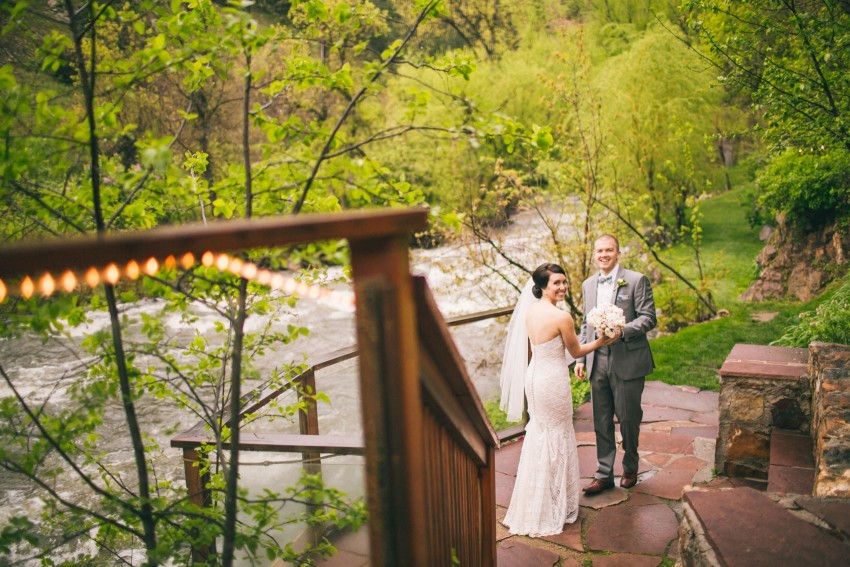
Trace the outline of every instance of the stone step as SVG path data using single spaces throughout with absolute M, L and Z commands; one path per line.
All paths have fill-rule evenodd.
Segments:
M 767 491 L 783 494 L 791 494 L 812 495 L 815 474 L 812 444 L 810 436 L 799 432 L 774 428 L 771 433 L 770 442 L 770 460 Z
M 800 567 L 828 565 L 846 565 L 850 554 L 850 545 L 829 532 L 797 517 L 765 494 L 748 487 L 720 490 L 693 490 L 685 492 L 683 503 L 683 516 L 680 528 L 680 551 L 684 565 L 724 565 L 728 567 L 775 567 L 779 565 L 792 565 Z

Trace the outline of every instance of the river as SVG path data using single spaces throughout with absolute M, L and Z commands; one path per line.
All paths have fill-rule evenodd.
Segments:
M 526 278 L 486 246 L 457 242 L 427 250 L 411 251 L 411 272 L 425 275 L 439 307 L 446 317 L 512 305 L 518 294 L 501 276 L 481 265 L 481 257 L 508 273 L 519 286 Z M 89 360 L 78 344 L 87 334 L 108 328 L 108 317 L 99 311 L 86 325 L 73 329 L 69 338 L 43 343 L 39 337 L 27 336 L 2 342 L 0 362 L 20 392 L 34 407 L 47 401 L 58 408 L 69 401 L 68 389 L 81 378 L 81 370 Z M 352 308 L 325 300 L 300 299 L 295 310 L 277 321 L 278 329 L 290 324 L 308 326 L 310 334 L 263 356 L 256 362 L 261 374 L 267 374 L 284 362 L 302 362 L 356 342 Z M 498 379 L 506 321 L 504 317 L 453 328 L 452 333 L 476 389 L 484 401 L 498 396 Z M 331 403 L 319 405 L 319 421 L 321 434 L 353 435 L 361 432 L 356 358 L 317 372 L 317 389 L 327 395 Z M 139 405 L 143 430 L 157 441 L 161 449 L 151 455 L 159 481 L 183 482 L 181 451 L 168 447 L 171 436 L 195 423 L 196 417 L 178 412 L 170 405 L 147 397 Z M 532 267 L 545 260 L 547 231 L 532 210 L 518 213 L 497 235 L 508 251 L 526 266 Z M 250 453 L 244 455 L 243 479 L 248 486 L 281 489 L 295 481 L 301 468 L 296 463 L 278 464 L 297 460 L 297 455 Z M 37 490 L 19 477 L 4 471 L 0 476 L 0 527 L 13 515 L 23 514 L 35 519 L 45 506 Z M 110 467 L 125 478 L 133 478 L 133 461 L 122 413 L 117 405 L 104 417 L 104 436 L 100 446 Z M 340 457 L 324 460 L 325 481 L 354 496 L 362 496 L 362 460 L 355 457 Z M 196 332 L 202 334 L 212 329 L 217 319 L 213 313 L 199 306 L 194 311 L 197 319 L 189 328 L 174 314 L 165 326 L 182 340 L 189 341 Z M 80 481 L 70 479 L 58 489 L 71 500 L 91 505 L 96 499 Z M 146 300 L 125 307 L 125 314 L 132 320 L 160 311 L 158 301 Z M 276 421 L 251 424 L 245 432 L 267 429 L 297 433 L 297 422 Z M 125 558 L 132 563 L 141 562 L 140 550 L 127 550 Z M 128 342 L 143 340 L 132 324 L 126 331 Z M 90 543 L 66 552 L 64 556 L 81 551 L 94 551 Z M 248 320 L 248 330 L 262 328 L 264 320 Z M 0 398 L 11 394 L 5 383 L 0 383 Z

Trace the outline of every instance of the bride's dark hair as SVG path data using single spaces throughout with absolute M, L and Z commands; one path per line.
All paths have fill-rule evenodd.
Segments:
M 566 276 L 564 269 L 559 265 L 551 263 L 543 263 L 533 271 L 532 278 L 535 284 L 532 288 L 532 294 L 539 299 L 542 297 L 542 291 L 548 284 L 551 274 L 556 273 L 561 274 Z

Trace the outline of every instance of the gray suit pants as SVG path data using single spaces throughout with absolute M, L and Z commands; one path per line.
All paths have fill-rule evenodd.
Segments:
M 646 378 L 620 380 L 611 369 L 609 349 L 601 346 L 594 354 L 593 370 L 590 377 L 594 427 L 596 438 L 598 468 L 594 476 L 596 479 L 613 480 L 615 459 L 617 446 L 615 436 L 614 415 L 619 422 L 624 454 L 623 461 L 623 470 L 628 473 L 636 473 L 638 469 L 638 439 L 643 412 L 641 406 L 641 398 Z

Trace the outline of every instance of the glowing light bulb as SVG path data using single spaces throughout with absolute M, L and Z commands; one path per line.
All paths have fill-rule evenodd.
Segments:
M 300 282 L 297 287 L 296 290 L 299 295 L 304 296 L 309 292 L 309 286 L 304 282 Z
M 229 263 L 228 270 L 232 273 L 236 275 L 240 275 L 242 269 L 243 263 L 240 259 L 236 258 L 232 258 Z
M 155 258 L 151 257 L 146 261 L 145 266 L 145 273 L 150 276 L 152 276 L 158 271 L 159 267 L 159 263 Z
M 171 269 L 175 268 L 177 263 L 175 258 L 173 255 L 169 255 L 164 261 L 163 264 L 166 268 Z
M 33 295 L 35 288 L 34 284 L 30 277 L 26 276 L 24 280 L 21 283 L 21 293 L 25 298 L 29 299 Z
M 308 293 L 308 297 L 312 299 L 316 299 L 320 297 L 321 293 L 322 290 L 317 286 L 311 286 Z
M 263 269 L 258 272 L 256 279 L 257 282 L 263 285 L 267 285 L 270 283 L 272 275 L 270 271 Z
M 70 269 L 61 276 L 60 280 L 60 284 L 63 290 L 69 293 L 75 289 L 77 285 L 77 280 L 75 275 Z
M 120 272 L 116 264 L 111 263 L 104 269 L 103 276 L 104 281 L 112 285 L 116 284 L 120 277 Z
M 228 267 L 229 263 L 229 257 L 225 254 L 221 254 L 217 256 L 215 264 L 219 270 L 224 271 Z
M 292 294 L 295 290 L 297 286 L 297 282 L 293 279 L 289 278 L 286 282 L 284 289 L 285 293 Z
M 241 272 L 241 276 L 249 280 L 253 280 L 257 276 L 258 268 L 255 264 L 251 263 L 246 263 L 243 267 Z
M 208 251 L 203 254 L 201 259 L 202 263 L 205 267 L 211 267 L 214 263 L 214 255 L 209 251 Z
M 49 297 L 55 291 L 56 287 L 56 283 L 54 279 L 50 273 L 46 273 L 39 279 L 39 289 L 42 295 Z
M 128 278 L 134 280 L 138 278 L 141 272 L 140 268 L 138 264 L 135 260 L 130 260 L 132 261 L 128 262 L 125 268 L 125 272 Z
M 7 289 L 5 284 L 1 278 L 0 280 L 0 302 L 4 301 L 6 297 L 7 293 Z
M 100 275 L 95 268 L 91 268 L 85 273 L 85 278 L 87 285 L 92 288 L 96 287 L 100 282 Z
M 187 253 L 182 256 L 180 261 L 181 265 L 185 270 L 189 270 L 195 263 L 195 259 L 192 253 Z
M 275 274 L 271 276 L 270 286 L 274 289 L 281 289 L 285 282 L 285 278 L 280 274 Z

